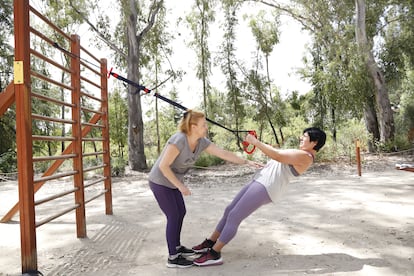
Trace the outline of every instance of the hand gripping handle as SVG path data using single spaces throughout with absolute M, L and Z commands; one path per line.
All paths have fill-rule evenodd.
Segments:
M 250 145 L 247 141 L 243 141 L 242 143 L 244 151 L 248 154 L 252 154 L 255 150 L 256 148 L 257 147 L 253 145 L 251 148 L 252 149 L 249 149 L 249 145 Z M 255 130 L 251 130 L 247 132 L 252 135 L 256 138 L 257 138 L 257 134 Z

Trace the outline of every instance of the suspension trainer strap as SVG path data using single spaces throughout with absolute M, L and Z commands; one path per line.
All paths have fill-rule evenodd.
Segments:
M 188 108 L 176 102 L 157 93 L 154 93 L 154 96 L 176 107 L 185 111 L 189 109 Z M 231 132 L 237 135 L 237 133 L 242 132 L 250 133 L 252 131 L 246 130 L 238 130 L 238 131 L 230 129 L 219 123 L 212 120 L 208 118 L 206 118 L 206 122 L 207 121 L 226 130 Z M 147 89 L 149 92 L 147 92 L 148 94 L 150 91 L 152 91 Z M 241 140 L 239 137 L 238 138 Z
M 134 87 L 145 92 L 146 93 L 150 93 L 150 90 L 145 87 L 146 86 L 139 85 L 139 84 L 121 76 L 116 73 L 112 72 L 113 68 L 111 68 L 109 72 L 108 73 L 108 79 L 111 75 L 117 79 L 118 79 L 128 84 L 129 84 Z
M 233 130 L 229 128 L 225 127 L 225 126 L 206 117 L 206 121 L 207 121 L 228 131 L 233 133 L 237 138 L 243 144 L 243 148 L 246 153 L 251 154 L 255 149 L 255 145 L 252 149 L 248 149 L 249 143 L 248 143 L 239 137 L 238 133 L 249 133 L 257 137 L 256 132 L 253 130 Z M 112 67 L 108 73 L 108 79 L 111 75 L 114 77 L 138 89 L 138 91 L 142 91 L 146 94 L 147 94 L 151 93 L 151 89 L 146 88 L 146 87 L 121 76 L 116 73 L 112 72 Z M 188 110 L 188 108 L 176 102 L 157 93 L 154 93 L 154 96 L 180 109 L 186 111 Z
M 184 106 L 172 100 L 161 95 L 157 93 L 154 93 L 154 96 L 174 106 L 180 109 L 185 111 L 189 109 Z

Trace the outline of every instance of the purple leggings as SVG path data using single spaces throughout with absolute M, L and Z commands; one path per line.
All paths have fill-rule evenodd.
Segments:
M 186 213 L 186 209 L 182 194 L 178 189 L 172 189 L 149 181 L 150 188 L 152 191 L 161 209 L 165 215 L 167 219 L 166 232 L 166 238 L 168 246 L 169 254 L 173 255 L 177 254 L 177 246 L 181 245 L 180 240 L 180 236 L 184 217 Z
M 223 216 L 217 225 L 216 229 L 220 234 L 218 239 L 222 242 L 226 244 L 236 235 L 238 228 L 241 222 L 256 210 L 263 205 L 267 204 L 271 202 L 271 200 L 267 192 L 265 187 L 260 183 L 253 180 L 252 182 L 242 188 L 242 189 L 236 196 L 230 204 L 226 208 Z

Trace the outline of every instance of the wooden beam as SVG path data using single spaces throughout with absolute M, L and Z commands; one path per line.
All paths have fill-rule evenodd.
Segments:
M 109 106 L 107 78 L 107 60 L 102 58 L 101 63 L 101 89 L 102 109 L 103 113 L 102 120 L 102 124 L 104 127 L 102 130 L 102 137 L 104 138 L 103 145 L 103 149 L 104 153 L 103 158 L 103 163 L 109 165 L 104 168 L 104 173 L 105 179 L 104 186 L 106 191 L 105 194 L 105 212 L 108 216 L 113 214 L 112 201 L 112 190 L 110 158 L 110 146 L 109 123 Z
M 36 236 L 33 181 L 34 177 L 32 157 L 33 157 L 32 146 L 31 91 L 30 62 L 30 42 L 29 19 L 29 0 L 14 0 L 14 32 L 15 36 L 14 87 L 16 106 L 16 133 L 17 155 L 18 179 L 20 210 L 20 229 L 21 251 L 21 263 L 22 273 L 33 271 L 37 271 L 37 259 Z
M 0 95 L 0 117 L 2 116 L 15 101 L 14 85 L 13 80 Z
M 73 160 L 73 170 L 78 171 L 78 174 L 74 175 L 74 187 L 77 188 L 75 195 L 75 205 L 79 206 L 76 210 L 76 218 L 77 238 L 86 238 L 86 226 L 85 207 L 84 182 L 82 148 L 81 123 L 82 118 L 81 115 L 81 102 L 80 61 L 79 57 L 80 55 L 80 37 L 77 35 L 71 35 L 71 52 L 73 55 L 71 58 L 71 85 L 73 89 L 72 92 L 72 103 L 74 106 L 72 109 L 72 120 L 76 122 L 72 127 L 72 133 L 76 140 L 73 142 L 73 153 L 77 155 Z

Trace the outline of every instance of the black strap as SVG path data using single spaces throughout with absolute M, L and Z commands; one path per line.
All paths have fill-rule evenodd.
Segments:
M 252 150 L 247 150 L 247 148 L 249 144 L 239 137 L 238 133 L 254 133 L 256 136 L 255 131 L 249 130 L 233 130 L 225 126 L 206 117 L 206 121 L 207 121 L 228 131 L 233 133 L 235 135 L 239 142 L 243 143 L 244 150 L 249 154 L 250 154 L 255 150 L 254 146 Z M 112 72 L 112 67 L 111 69 L 108 73 L 108 77 L 111 75 L 116 78 L 126 83 L 131 85 L 136 88 L 138 93 L 142 90 L 145 94 L 149 94 L 151 91 L 151 89 L 149 89 L 144 86 L 139 84 L 119 75 L 116 73 Z M 172 100 L 157 93 L 154 93 L 154 96 L 180 109 L 186 111 L 188 110 L 188 108 Z

